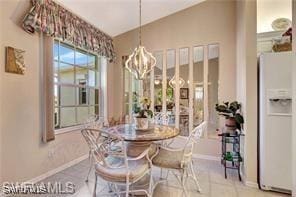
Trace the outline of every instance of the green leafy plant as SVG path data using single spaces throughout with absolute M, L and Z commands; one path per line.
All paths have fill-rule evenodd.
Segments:
M 236 101 L 230 103 L 228 102 L 223 102 L 223 104 L 216 104 L 215 108 L 219 115 L 226 117 L 226 119 L 232 118 L 235 120 L 237 129 L 241 130 L 242 123 L 243 125 L 244 123 L 244 119 L 240 112 L 241 108 L 241 104 Z
M 153 116 L 153 112 L 149 109 L 151 104 L 151 100 L 149 98 L 145 97 L 143 97 L 140 102 L 142 106 L 143 107 L 136 107 L 134 112 L 139 115 L 135 116 L 138 118 L 146 118 L 150 117 L 151 119 Z
M 162 89 L 161 89 L 157 92 L 156 97 L 156 104 L 162 104 Z
M 168 101 L 172 102 L 174 97 L 174 95 L 173 88 L 168 86 L 167 89 L 167 95 L 166 96 Z

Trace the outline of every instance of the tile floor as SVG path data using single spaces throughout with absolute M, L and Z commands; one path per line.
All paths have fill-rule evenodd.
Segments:
M 233 173 L 236 171 L 229 171 L 229 175 L 228 179 L 224 179 L 223 168 L 220 162 L 215 161 L 201 160 L 199 159 L 194 161 L 195 170 L 198 176 L 202 191 L 201 193 L 197 193 L 194 189 L 195 189 L 193 182 L 190 181 L 187 186 L 188 188 L 190 197 L 206 196 L 215 197 L 276 197 L 280 196 L 284 197 L 288 195 L 272 192 L 266 192 L 256 189 L 244 186 L 238 179 L 237 174 Z M 89 167 L 88 160 L 85 160 L 48 178 L 42 181 L 47 182 L 56 182 L 54 181 L 65 182 L 70 181 L 76 185 L 76 190 L 75 194 L 70 196 L 81 197 L 91 197 L 93 193 L 94 183 L 94 172 L 92 171 L 88 184 L 85 180 Z M 153 197 L 183 197 L 183 192 L 174 176 L 169 176 L 169 182 L 160 184 L 155 189 Z M 106 186 L 103 181 L 99 181 L 97 187 L 97 196 L 101 196 L 99 191 Z M 156 179 L 159 175 L 159 169 L 155 168 L 153 173 Z

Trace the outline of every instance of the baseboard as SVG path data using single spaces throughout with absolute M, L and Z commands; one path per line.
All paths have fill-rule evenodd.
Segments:
M 246 181 L 244 182 L 246 186 L 258 189 L 259 187 L 258 188 L 258 183 L 249 181 Z
M 85 155 L 84 155 L 67 163 L 66 163 L 59 167 L 49 171 L 39 176 L 27 181 L 23 181 L 25 182 L 32 183 L 36 183 L 46 178 L 51 176 L 72 166 L 88 158 L 88 154 L 87 154 Z M 1 186 L 0 184 L 0 197 L 4 197 L 3 191 L 1 189 L 2 184 Z
M 250 181 L 247 181 L 246 178 L 245 173 L 244 175 L 243 170 L 240 170 L 240 173 L 243 184 L 248 187 L 259 189 L 258 184 L 258 183 Z
M 215 161 L 220 161 L 221 159 L 222 158 L 210 155 L 197 154 L 193 154 L 193 158 L 196 159 L 201 159 Z
M 35 183 L 36 183 L 46 178 L 51 176 L 72 166 L 88 158 L 88 154 L 84 155 L 67 163 L 63 164 L 63 165 L 58 167 L 43 174 L 28 181 L 26 182 Z

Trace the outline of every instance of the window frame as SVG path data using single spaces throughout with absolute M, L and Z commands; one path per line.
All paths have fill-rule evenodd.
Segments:
M 54 90 L 57 86 L 58 95 L 57 96 L 58 100 L 57 104 L 53 103 L 53 127 L 55 135 L 72 131 L 78 130 L 83 128 L 83 122 L 79 123 L 78 116 L 78 107 L 88 107 L 88 116 L 90 113 L 90 107 L 94 107 L 96 112 L 97 110 L 97 115 L 101 116 L 102 111 L 102 104 L 101 100 L 103 97 L 101 89 L 102 83 L 101 79 L 102 79 L 101 59 L 102 57 L 88 50 L 86 50 L 58 39 L 53 39 L 52 46 L 53 55 L 52 58 L 53 66 L 52 64 L 53 72 L 53 78 L 57 77 L 57 81 L 54 80 L 52 85 Z M 57 109 L 59 110 L 57 120 L 57 124 L 60 125 L 60 116 L 62 108 L 75 108 L 75 125 L 68 126 L 60 128 L 56 128 L 55 121 L 56 116 L 55 115 L 55 110 Z M 73 66 L 74 71 L 73 74 L 74 76 L 73 83 L 66 83 L 60 81 L 60 76 L 55 76 L 59 71 L 55 71 L 55 63 L 59 64 L 58 65 L 58 70 L 60 67 L 60 63 L 61 63 Z M 56 43 L 58 43 L 58 55 L 60 52 L 60 46 L 69 47 L 74 53 L 74 62 L 73 64 L 65 62 L 60 60 L 60 54 L 57 60 L 55 59 L 54 48 Z M 61 99 L 60 97 L 61 87 L 71 87 L 75 88 L 74 91 L 74 99 L 75 105 L 61 105 L 60 101 Z M 92 71 L 95 73 L 95 79 L 94 77 L 95 82 L 94 86 L 89 84 L 90 80 L 89 81 L 89 76 L 85 79 L 86 85 L 79 85 L 76 77 L 77 73 L 77 68 L 82 68 L 87 69 L 87 72 Z M 84 53 L 88 59 L 90 55 L 95 57 L 94 67 L 92 69 L 88 66 L 80 66 L 76 64 L 76 52 Z M 86 89 L 86 104 L 80 104 L 80 94 L 79 96 L 80 89 Z M 94 103 L 90 103 L 90 97 L 91 91 L 94 91 Z M 54 102 L 55 100 L 55 93 L 53 90 L 52 95 Z

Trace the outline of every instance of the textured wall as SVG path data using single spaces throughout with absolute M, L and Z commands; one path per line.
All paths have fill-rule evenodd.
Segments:
M 142 29 L 142 44 L 151 52 L 161 50 L 176 49 L 201 45 L 215 44 L 218 43 L 220 52 L 219 56 L 220 60 L 219 65 L 220 78 L 219 91 L 219 101 L 235 100 L 236 96 L 236 20 L 236 6 L 235 1 L 221 1 L 209 0 L 197 5 L 176 13 L 158 20 L 146 25 Z M 117 57 L 117 62 L 110 67 L 109 91 L 111 91 L 109 110 L 111 116 L 120 116 L 123 111 L 123 70 L 121 64 L 121 56 L 130 54 L 138 43 L 138 30 L 136 29 L 115 37 L 114 40 Z M 219 156 L 220 152 L 220 143 L 216 140 L 203 140 L 196 148 L 195 153 L 214 156 Z

